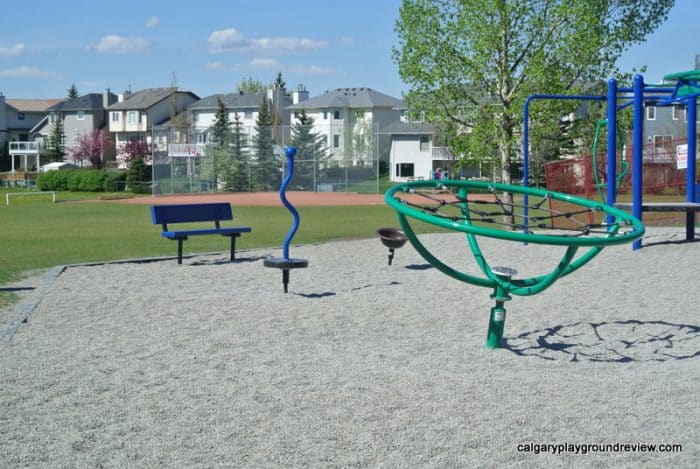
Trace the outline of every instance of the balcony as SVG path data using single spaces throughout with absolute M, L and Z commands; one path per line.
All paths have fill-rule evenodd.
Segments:
M 451 161 L 455 159 L 455 158 L 451 151 L 449 147 L 432 147 L 432 160 L 446 160 Z
M 39 142 L 30 142 L 23 141 L 19 142 L 9 142 L 9 151 L 10 155 L 37 155 L 42 148 L 43 150 L 43 145 Z

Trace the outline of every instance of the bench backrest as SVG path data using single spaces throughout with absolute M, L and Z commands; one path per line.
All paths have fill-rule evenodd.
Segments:
M 164 226 L 170 223 L 178 223 L 201 222 L 227 220 L 233 220 L 232 209 L 230 203 L 207 203 L 203 204 L 156 205 L 150 207 L 152 219 L 154 224 L 160 224 Z

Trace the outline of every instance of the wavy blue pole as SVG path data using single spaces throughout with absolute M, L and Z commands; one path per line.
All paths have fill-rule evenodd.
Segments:
M 294 174 L 294 157 L 297 151 L 296 147 L 287 147 L 285 150 L 285 154 L 287 158 L 287 169 L 286 174 L 279 191 L 280 197 L 283 204 L 290 212 L 293 218 L 293 223 L 285 238 L 283 248 L 283 259 L 289 259 L 289 246 L 293 237 L 298 229 L 300 221 L 300 217 L 298 212 L 292 204 L 286 199 L 286 190 Z
M 287 158 L 287 164 L 286 173 L 279 191 L 281 201 L 293 216 L 293 223 L 285 238 L 283 246 L 283 258 L 266 258 L 264 261 L 264 266 L 282 269 L 283 273 L 283 282 L 284 292 L 288 293 L 289 274 L 289 270 L 295 268 L 304 268 L 308 266 L 308 261 L 304 259 L 291 259 L 289 256 L 289 246 L 300 224 L 300 217 L 298 212 L 292 204 L 286 199 L 286 190 L 294 174 L 294 157 L 297 151 L 296 147 L 286 147 L 285 154 Z

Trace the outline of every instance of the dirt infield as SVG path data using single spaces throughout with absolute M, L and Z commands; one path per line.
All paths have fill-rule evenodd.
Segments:
M 235 206 L 277 206 L 282 204 L 278 192 L 259 192 L 257 193 L 227 193 L 205 194 L 188 194 L 168 195 L 153 197 L 140 197 L 110 201 L 127 204 L 141 204 L 145 205 L 158 204 L 177 204 L 223 202 L 228 202 Z M 289 202 L 296 206 L 361 206 L 380 205 L 384 204 L 384 194 L 367 194 L 332 192 L 313 192 L 292 191 L 285 193 Z

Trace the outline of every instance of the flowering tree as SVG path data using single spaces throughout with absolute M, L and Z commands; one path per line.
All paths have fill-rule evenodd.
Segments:
M 146 157 L 151 155 L 151 149 L 149 144 L 145 141 L 139 139 L 133 136 L 128 142 L 121 147 L 121 151 L 125 156 L 124 158 L 127 163 L 130 163 L 136 159 L 140 158 L 142 159 L 146 159 Z
M 107 131 L 101 130 L 94 130 L 89 134 L 85 134 L 80 137 L 78 144 L 74 147 L 69 148 L 69 152 L 73 160 L 80 162 L 81 166 L 85 160 L 89 161 L 94 167 L 98 167 L 102 166 L 103 160 L 103 154 L 114 145 Z

